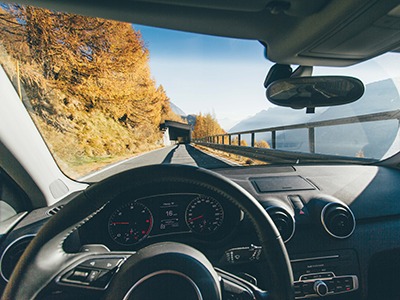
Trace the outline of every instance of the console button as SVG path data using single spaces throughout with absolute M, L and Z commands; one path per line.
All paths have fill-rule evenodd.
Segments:
M 302 275 L 300 278 L 300 280 L 308 280 L 312 279 L 312 275 Z
M 301 287 L 304 295 L 307 295 L 314 294 L 313 286 L 313 282 L 302 282 Z
M 354 288 L 353 283 L 353 279 L 351 278 L 345 278 L 344 281 L 344 287 L 346 291 L 350 291 Z
M 336 286 L 336 292 L 341 292 L 345 291 L 344 283 L 343 279 L 337 279 L 335 280 Z
M 327 281 L 326 282 L 326 283 L 328 287 L 329 291 L 335 293 L 336 291 L 336 284 L 334 280 L 329 280 Z
M 116 271 L 101 271 L 98 275 L 97 279 L 90 284 L 92 286 L 100 288 L 106 288 L 109 283 L 110 282 L 112 277 L 115 272 Z
M 91 268 L 97 268 L 111 270 L 118 266 L 121 260 L 121 258 L 109 258 L 111 259 L 106 258 L 104 259 L 94 259 L 88 260 L 80 264 L 80 266 Z
M 100 271 L 98 270 L 92 270 L 86 280 L 86 281 L 90 283 L 90 282 L 94 282 L 98 277 L 100 273 Z
M 304 295 L 302 288 L 301 283 L 297 282 L 295 283 L 294 284 L 294 291 L 295 297 L 303 297 Z
M 72 274 L 66 278 L 68 280 L 80 282 L 85 282 L 87 277 L 89 276 L 90 272 L 90 270 L 76 269 L 72 272 Z

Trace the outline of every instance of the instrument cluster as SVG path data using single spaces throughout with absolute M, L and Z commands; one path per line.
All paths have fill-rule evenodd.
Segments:
M 112 241 L 120 245 L 129 246 L 138 244 L 148 239 L 164 235 L 190 233 L 198 240 L 209 240 L 217 237 L 226 236 L 227 231 L 231 230 L 240 221 L 241 211 L 223 199 L 218 199 L 208 195 L 184 193 L 186 194 L 165 194 L 124 201 L 112 205 L 105 211 L 107 222 L 107 226 L 108 234 Z

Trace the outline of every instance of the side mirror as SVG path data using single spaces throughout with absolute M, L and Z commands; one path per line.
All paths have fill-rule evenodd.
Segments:
M 307 108 L 307 111 L 313 111 L 316 107 L 333 106 L 347 104 L 357 100 L 364 94 L 364 86 L 361 81 L 353 77 L 337 76 L 320 76 L 316 77 L 297 77 L 277 80 L 269 84 L 266 91 L 266 95 L 268 100 L 275 105 L 289 107 L 297 109 Z

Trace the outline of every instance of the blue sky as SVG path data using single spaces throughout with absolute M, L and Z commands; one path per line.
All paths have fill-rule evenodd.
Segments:
M 214 113 L 224 128 L 228 129 L 241 120 L 255 114 L 261 110 L 268 108 L 269 104 L 265 97 L 264 79 L 269 69 L 272 64 L 264 58 L 263 47 L 258 41 L 239 40 L 159 29 L 135 25 L 134 28 L 142 33 L 146 45 L 150 51 L 150 63 L 152 75 L 158 84 L 162 84 L 171 100 L 188 114 L 195 113 Z
M 146 45 L 150 51 L 150 64 L 152 75 L 158 84 L 162 84 L 171 100 L 184 111 L 188 114 L 206 113 L 210 112 L 214 114 L 224 129 L 228 130 L 238 122 L 272 106 L 265 97 L 264 79 L 269 69 L 272 65 L 264 56 L 264 47 L 257 41 L 230 39 L 134 25 L 135 29 L 141 32 Z M 393 62 L 399 59 L 399 54 L 387 54 L 375 60 L 348 68 L 318 68 L 314 70 L 314 75 L 328 75 L 333 74 L 354 75 L 362 80 L 365 84 L 390 77 L 400 77 L 400 72 L 397 64 Z

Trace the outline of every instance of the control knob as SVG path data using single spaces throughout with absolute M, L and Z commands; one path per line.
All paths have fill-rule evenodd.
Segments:
M 317 280 L 314 284 L 314 290 L 319 296 L 323 296 L 327 295 L 328 291 L 328 288 L 325 282 L 321 280 Z

